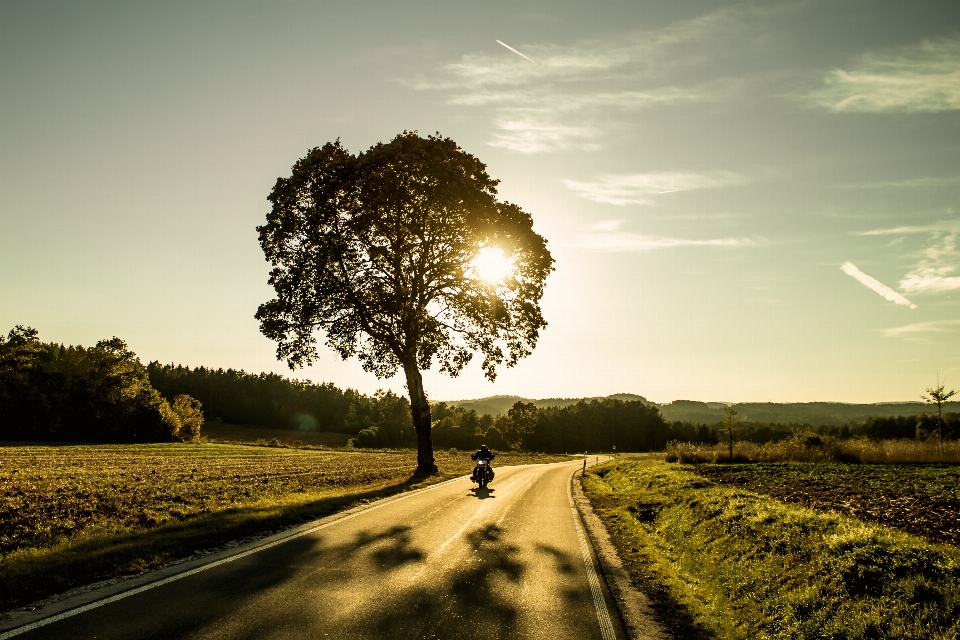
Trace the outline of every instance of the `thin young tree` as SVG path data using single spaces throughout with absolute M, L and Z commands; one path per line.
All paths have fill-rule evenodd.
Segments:
M 921 395 L 921 398 L 930 404 L 936 404 L 938 411 L 937 421 L 938 441 L 939 452 L 942 452 L 944 437 L 944 432 L 942 414 L 942 406 L 946 401 L 957 393 L 956 390 L 945 391 L 945 384 L 940 384 L 939 377 L 937 373 L 937 386 L 933 388 L 926 388 L 927 395 Z
M 734 431 L 739 424 L 739 419 L 736 412 L 731 405 L 725 408 L 726 416 L 723 421 L 724 432 L 726 433 L 728 439 L 729 461 L 733 462 L 733 441 Z
M 269 280 L 278 297 L 260 306 L 257 314 L 263 334 L 277 342 L 277 357 L 296 369 L 317 359 L 316 341 L 319 333 L 344 360 L 357 355 L 364 369 L 383 379 L 403 369 L 418 446 L 417 472 L 434 472 L 430 409 L 421 373 L 436 363 L 441 371 L 456 377 L 477 352 L 483 355 L 483 374 L 493 382 L 498 365 L 513 366 L 535 348 L 540 330 L 546 326 L 539 304 L 553 261 L 543 237 L 533 231 L 532 217 L 517 206 L 497 199 L 497 181 L 488 176 L 485 165 L 447 138 L 404 132 L 387 144 L 380 143 L 354 156 L 337 141 L 312 150 L 294 165 L 291 177 L 278 179 L 268 199 L 274 206 L 259 229 L 261 247 L 273 267 Z

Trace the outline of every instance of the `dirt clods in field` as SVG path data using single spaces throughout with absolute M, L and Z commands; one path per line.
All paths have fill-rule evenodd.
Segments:
M 697 465 L 694 471 L 720 484 L 731 485 L 817 510 L 829 510 L 901 530 L 932 541 L 960 546 L 960 502 L 956 488 L 960 481 L 960 468 L 940 465 L 793 465 Z

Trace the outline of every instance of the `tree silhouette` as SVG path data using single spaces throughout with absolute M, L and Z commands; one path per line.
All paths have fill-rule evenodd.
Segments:
M 492 381 L 499 365 L 512 366 L 535 347 L 540 331 L 546 324 L 538 307 L 553 260 L 542 237 L 532 230 L 532 217 L 517 206 L 496 199 L 496 182 L 487 175 L 485 165 L 450 139 L 404 132 L 387 144 L 380 143 L 354 157 L 338 141 L 312 150 L 294 165 L 291 178 L 279 178 L 268 199 L 274 206 L 259 230 L 261 247 L 273 267 L 269 280 L 278 297 L 260 306 L 257 314 L 263 334 L 278 342 L 277 355 L 293 368 L 311 363 L 317 356 L 316 335 L 325 333 L 326 343 L 344 359 L 357 356 L 364 369 L 384 379 L 403 369 L 418 446 L 417 469 L 421 472 L 434 471 L 430 410 L 421 375 L 436 361 L 443 372 L 456 377 L 477 351 L 483 355 L 483 373 Z M 498 248 L 509 261 L 512 271 L 497 282 L 484 281 L 473 266 L 483 249 Z
M 937 387 L 926 389 L 928 395 L 921 395 L 922 399 L 931 404 L 936 404 L 938 411 L 938 417 L 937 421 L 938 429 L 938 441 L 941 454 L 943 445 L 944 434 L 942 414 L 942 404 L 957 393 L 955 390 L 945 391 L 944 384 L 941 384 L 938 375 Z
M 534 433 L 541 413 L 534 403 L 525 403 L 521 401 L 517 401 L 508 412 L 511 427 L 506 436 L 511 447 L 521 450 L 526 450 L 530 435 Z

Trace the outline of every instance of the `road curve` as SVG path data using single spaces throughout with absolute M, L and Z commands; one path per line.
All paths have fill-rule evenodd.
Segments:
M 341 638 L 348 639 L 561 638 L 624 640 L 626 636 L 596 566 L 570 497 L 570 476 L 583 463 L 578 462 L 499 468 L 489 490 L 479 490 L 465 477 L 387 502 L 270 547 L 141 591 L 31 629 L 11 632 L 18 638 L 96 638 L 100 640 L 141 638 L 240 639 Z

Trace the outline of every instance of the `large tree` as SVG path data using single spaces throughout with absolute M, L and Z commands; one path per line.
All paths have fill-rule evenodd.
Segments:
M 269 280 L 278 297 L 260 306 L 257 314 L 263 334 L 278 342 L 277 355 L 293 368 L 311 363 L 317 356 L 316 341 L 319 334 L 344 360 L 357 355 L 364 369 L 384 379 L 403 369 L 418 443 L 417 471 L 434 471 L 430 410 L 421 375 L 436 362 L 442 372 L 456 377 L 477 352 L 483 355 L 482 370 L 492 382 L 500 365 L 513 366 L 533 349 L 545 324 L 539 305 L 553 260 L 542 237 L 532 230 L 532 217 L 517 206 L 497 199 L 496 181 L 487 174 L 485 165 L 450 139 L 404 132 L 386 144 L 380 143 L 354 156 L 337 141 L 312 150 L 294 165 L 291 177 L 278 179 L 268 199 L 274 206 L 259 230 L 262 249 L 273 266 Z

